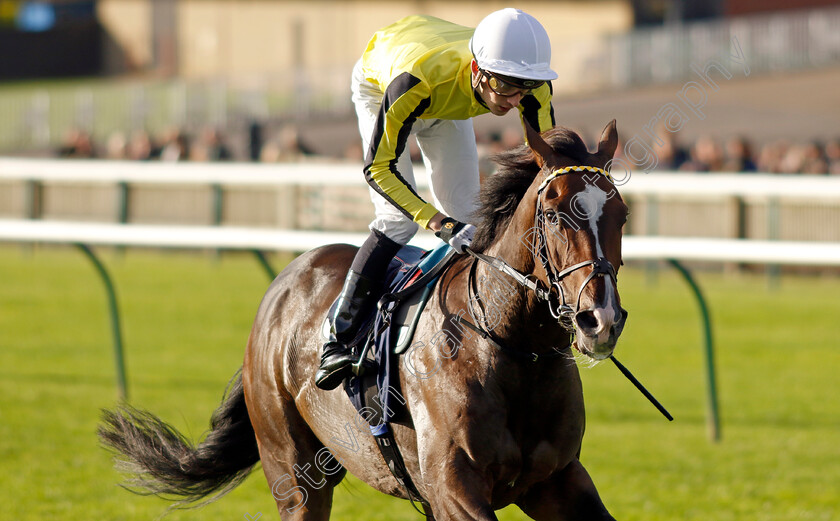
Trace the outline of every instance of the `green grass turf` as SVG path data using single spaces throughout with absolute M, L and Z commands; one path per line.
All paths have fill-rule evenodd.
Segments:
M 724 437 L 720 444 L 709 443 L 705 418 L 706 391 L 698 313 L 687 287 L 673 272 L 665 271 L 650 285 L 641 271 L 623 270 L 620 276 L 621 293 L 631 316 L 616 354 L 677 418 L 668 424 L 609 363 L 582 371 L 589 419 L 582 457 L 611 512 L 620 520 L 785 521 L 826 521 L 840 519 L 840 403 L 838 326 L 840 282 L 836 277 L 785 277 L 772 292 L 762 276 L 697 274 L 711 306 L 717 341 L 717 362 Z M 0 247 L 0 520 L 153 520 L 168 506 L 159 498 L 134 496 L 115 485 L 121 479 L 94 435 L 101 408 L 113 406 L 117 400 L 107 312 L 101 283 L 84 257 L 73 249 Z M 130 251 L 102 253 L 117 285 L 124 326 L 131 402 L 157 414 L 194 439 L 202 434 L 230 376 L 239 367 L 251 322 L 268 280 L 252 257 Z M 200 510 L 174 511 L 166 520 L 206 519 L 241 520 L 260 511 L 266 519 L 278 519 L 264 475 L 259 470 L 230 495 Z M 333 520 L 419 520 L 409 504 L 377 493 L 350 477 L 337 489 Z M 504 521 L 527 519 L 514 507 L 499 513 Z

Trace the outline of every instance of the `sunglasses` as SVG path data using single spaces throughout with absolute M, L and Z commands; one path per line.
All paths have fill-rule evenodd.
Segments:
M 487 83 L 491 90 L 500 96 L 509 97 L 518 94 L 526 95 L 531 94 L 532 90 L 539 87 L 546 82 L 537 80 L 528 80 L 516 78 L 505 79 L 491 72 L 479 68 L 482 75 L 487 79 Z

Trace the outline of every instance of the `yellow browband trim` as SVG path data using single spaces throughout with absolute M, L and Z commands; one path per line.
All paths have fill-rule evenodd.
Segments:
M 558 176 L 573 172 L 588 172 L 602 174 L 611 182 L 614 182 L 610 174 L 602 168 L 587 166 L 571 166 L 555 170 L 544 179 L 538 190 L 540 192 L 552 181 Z

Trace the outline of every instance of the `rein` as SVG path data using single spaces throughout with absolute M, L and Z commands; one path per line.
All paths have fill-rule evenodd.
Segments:
M 554 348 L 554 350 L 543 354 L 528 352 L 510 348 L 496 340 L 491 332 L 484 328 L 479 327 L 473 324 L 460 315 L 456 315 L 453 320 L 477 333 L 499 351 L 520 359 L 535 363 L 541 360 L 565 356 L 565 349 L 570 347 L 571 343 L 561 349 Z M 467 248 L 467 251 L 477 259 L 482 256 L 490 261 L 496 260 L 500 261 L 499 266 L 504 266 L 511 270 L 514 278 L 529 287 L 533 282 L 525 276 L 500 259 L 481 255 Z M 469 273 L 468 291 L 473 290 L 480 297 L 477 286 L 476 277 L 477 260 L 474 260 Z M 486 312 L 483 306 L 481 297 L 476 299 L 481 310 L 482 321 L 486 322 Z M 534 291 L 540 290 L 535 284 Z

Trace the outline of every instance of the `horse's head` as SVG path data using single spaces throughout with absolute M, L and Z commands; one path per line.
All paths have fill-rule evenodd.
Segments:
M 548 130 L 543 137 L 526 125 L 528 142 L 540 169 L 528 191 L 535 192 L 534 229 L 539 239 L 534 242 L 535 268 L 553 293 L 550 303 L 563 326 L 576 333 L 578 351 L 594 359 L 604 359 L 611 356 L 628 314 L 621 306 L 615 276 L 622 262 L 621 253 L 622 229 L 629 210 L 604 169 L 615 153 L 618 140 L 615 120 L 606 126 L 599 140 L 597 152 L 592 154 L 583 146 L 578 147 L 575 158 L 564 153 L 564 147 L 551 147 L 553 133 L 576 134 L 566 129 Z

